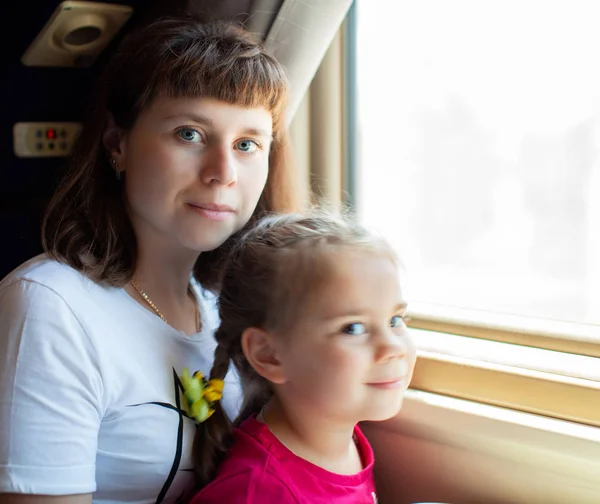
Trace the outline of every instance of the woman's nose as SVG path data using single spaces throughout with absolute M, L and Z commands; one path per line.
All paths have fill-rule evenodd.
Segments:
M 203 183 L 207 185 L 217 184 L 227 186 L 234 184 L 237 180 L 237 171 L 229 149 L 216 145 L 210 148 L 209 151 L 204 153 L 201 171 L 201 178 Z

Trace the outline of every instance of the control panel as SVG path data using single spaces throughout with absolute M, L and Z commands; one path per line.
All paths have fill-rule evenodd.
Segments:
M 13 136 L 14 152 L 17 157 L 61 157 L 69 155 L 72 149 L 74 142 L 79 134 L 81 129 L 81 124 L 76 122 L 18 122 L 13 127 Z

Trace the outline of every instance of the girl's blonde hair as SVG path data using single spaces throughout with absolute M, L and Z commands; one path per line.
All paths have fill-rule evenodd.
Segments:
M 213 365 L 210 375 L 210 379 L 224 379 L 232 362 L 240 376 L 244 393 L 244 403 L 235 425 L 261 410 L 274 393 L 268 381 L 256 373 L 246 359 L 242 349 L 241 336 L 248 327 L 255 327 L 270 331 L 285 332 L 296 320 L 304 305 L 327 279 L 332 262 L 326 260 L 327 252 L 337 252 L 346 247 L 359 251 L 381 254 L 395 261 L 395 254 L 386 242 L 355 222 L 349 214 L 338 215 L 323 209 L 304 214 L 290 214 L 265 217 L 253 228 L 246 232 L 232 248 L 224 272 L 219 300 L 220 326 L 216 332 L 217 346 Z M 214 478 L 218 465 L 226 453 L 232 439 L 232 424 L 217 401 L 214 414 L 205 422 L 198 425 L 193 449 L 197 479 L 200 489 Z

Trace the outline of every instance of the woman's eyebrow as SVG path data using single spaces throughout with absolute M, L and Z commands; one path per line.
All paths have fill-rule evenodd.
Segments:
M 186 112 L 186 113 L 175 114 L 165 117 L 166 120 L 183 119 L 189 119 L 195 122 L 209 126 L 214 127 L 214 122 L 210 119 L 204 116 L 198 114 Z
M 187 113 L 176 114 L 169 116 L 165 118 L 166 120 L 183 119 L 188 119 L 199 124 L 203 124 L 210 127 L 214 127 L 214 121 L 204 116 L 198 114 L 192 113 L 187 112 Z M 267 130 L 251 127 L 242 127 L 240 130 L 240 134 L 244 134 L 252 136 L 259 136 L 267 138 L 273 140 L 273 133 Z
M 273 134 L 267 130 L 254 128 L 246 128 L 241 130 L 241 133 L 244 134 L 252 136 L 259 136 L 264 137 L 269 139 L 273 139 Z

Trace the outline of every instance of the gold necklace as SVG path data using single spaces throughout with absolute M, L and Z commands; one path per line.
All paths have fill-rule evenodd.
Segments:
M 169 324 L 167 320 L 158 308 L 149 297 L 144 290 L 142 290 L 133 278 L 130 283 L 146 302 L 161 319 L 167 324 Z M 200 332 L 200 320 L 196 297 L 191 287 L 192 286 L 188 286 L 188 294 L 192 300 L 194 304 L 196 328 L 196 332 Z

